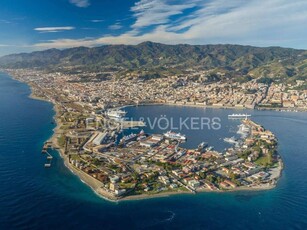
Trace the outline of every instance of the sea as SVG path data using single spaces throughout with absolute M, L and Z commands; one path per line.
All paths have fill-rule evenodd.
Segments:
M 200 129 L 195 128 L 195 118 L 193 122 L 193 129 L 185 126 L 179 131 L 187 136 L 187 142 L 182 145 L 188 148 L 196 148 L 200 142 L 205 141 L 219 151 L 223 151 L 230 146 L 222 140 L 226 137 L 236 136 L 238 121 L 228 120 L 228 114 L 245 112 L 252 115 L 252 119 L 274 132 L 278 139 L 278 150 L 284 162 L 285 167 L 276 188 L 265 191 L 247 191 L 223 193 L 210 192 L 193 195 L 188 194 L 142 200 L 111 202 L 103 199 L 96 194 L 65 167 L 61 158 L 55 150 L 50 153 L 54 156 L 51 168 L 43 168 L 46 161 L 46 155 L 41 154 L 42 144 L 52 135 L 54 127 L 53 118 L 55 114 L 52 103 L 28 98 L 31 92 L 28 86 L 13 79 L 7 75 L 1 72 L 0 80 L 0 229 L 137 229 L 232 229 L 236 230 L 257 229 L 307 229 L 307 112 L 287 112 L 248 110 L 240 111 L 225 109 L 219 109 L 170 106 L 149 106 L 129 107 L 125 108 L 128 118 L 147 120 L 147 126 L 143 130 L 150 133 L 164 133 L 169 128 L 175 129 L 180 122 L 180 118 L 203 117 L 208 118 L 211 125 Z M 173 121 L 174 126 L 158 125 L 149 128 L 155 118 L 166 118 Z M 218 118 L 219 128 L 211 126 L 214 118 Z M 140 130 L 125 130 L 124 133 L 137 132 Z

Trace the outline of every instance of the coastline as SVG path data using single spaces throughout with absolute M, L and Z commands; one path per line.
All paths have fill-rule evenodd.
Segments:
M 64 154 L 64 150 L 59 146 L 57 142 L 58 134 L 59 129 L 62 124 L 58 118 L 59 114 L 59 110 L 58 105 L 54 104 L 53 103 L 55 112 L 56 112 L 55 117 L 56 126 L 53 131 L 54 132 L 51 138 L 47 141 L 51 142 L 54 147 L 59 148 L 58 150 L 59 154 L 63 160 L 65 165 L 74 175 L 78 176 L 80 180 L 88 186 L 100 197 L 108 201 L 114 202 L 123 201 L 128 201 L 148 199 L 167 197 L 175 195 L 179 195 L 186 194 L 194 195 L 194 193 L 188 191 L 172 192 L 164 192 L 155 194 L 147 195 L 148 194 L 133 195 L 122 197 L 117 197 L 113 196 L 109 193 L 101 188 L 101 182 L 92 177 L 79 169 L 76 168 L 69 163 L 68 157 Z M 196 190 L 196 194 L 199 193 L 212 193 L 210 192 L 219 193 L 231 192 L 254 191 L 261 191 L 273 189 L 276 187 L 277 183 L 272 184 L 265 184 L 262 186 L 247 187 L 243 187 L 243 186 L 227 190 L 211 190 L 207 188 L 200 189 Z M 283 163 L 284 162 L 280 161 L 281 165 L 279 171 L 280 173 L 277 180 L 281 177 L 281 173 L 283 169 Z M 33 97 L 31 98 L 50 102 L 48 100 L 34 96 L 30 96 Z M 148 106 L 153 106 L 158 104 L 148 104 L 147 105 Z M 159 104 L 160 105 L 169 105 L 167 104 Z M 144 104 L 139 106 L 146 106 Z M 132 104 L 127 106 L 133 106 Z
M 116 197 L 101 188 L 101 182 L 82 171 L 76 168 L 69 163 L 69 158 L 64 154 L 64 149 L 59 146 L 58 142 L 58 138 L 60 134 L 60 127 L 63 125 L 59 117 L 60 115 L 60 109 L 58 105 L 51 101 L 46 98 L 40 97 L 35 95 L 33 90 L 34 86 L 25 82 L 19 80 L 8 74 L 8 76 L 12 77 L 13 79 L 28 85 L 31 91 L 30 95 L 28 97 L 32 99 L 37 100 L 48 102 L 53 104 L 53 109 L 55 112 L 54 118 L 56 125 L 54 129 L 52 136 L 45 142 L 50 142 L 54 148 L 56 148 L 60 156 L 63 160 L 64 165 L 75 175 L 84 183 L 88 186 L 100 197 L 108 201 L 116 202 L 121 201 L 127 201 L 149 199 L 156 198 L 167 197 L 175 195 L 190 194 L 194 194 L 194 193 L 187 191 L 161 192 L 161 193 L 146 195 L 148 194 L 133 195 L 122 197 Z M 211 192 L 218 193 L 229 192 L 252 191 L 259 191 L 268 190 L 272 189 L 276 187 L 277 183 L 272 184 L 264 184 L 263 186 L 245 187 L 243 186 L 226 190 L 211 190 L 207 188 L 204 188 L 196 190 L 196 194 L 199 193 L 205 193 Z M 219 107 L 213 107 L 198 105 L 177 104 L 163 103 L 147 103 L 149 104 L 129 105 L 118 107 L 121 108 L 136 106 L 152 106 L 156 105 L 175 106 L 179 106 L 209 108 L 215 108 L 222 109 Z M 278 177 L 275 179 L 278 180 L 281 176 L 284 165 L 281 159 L 279 166 L 280 168 Z M 231 108 L 234 109 L 241 110 L 241 108 Z M 229 109 L 230 108 L 221 107 L 225 109 Z
M 200 108 L 207 109 L 205 108 L 216 109 L 231 109 L 240 111 L 241 110 L 266 110 L 282 112 L 306 112 L 307 110 L 307 108 L 286 108 L 278 107 L 280 108 L 266 107 L 257 107 L 253 108 L 241 107 L 243 108 L 232 106 L 219 106 L 207 105 L 191 104 L 187 104 L 169 103 L 146 103 L 142 104 L 132 104 L 116 107 L 113 109 L 123 109 L 129 107 L 148 106 L 155 106 L 159 105 L 164 106 L 169 106 L 188 107 Z

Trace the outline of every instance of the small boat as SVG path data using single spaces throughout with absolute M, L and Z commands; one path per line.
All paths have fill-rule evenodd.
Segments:
M 243 124 L 239 125 L 239 131 L 238 129 L 237 134 L 239 134 L 244 137 L 248 136 L 250 132 L 250 128 L 247 126 Z
M 238 142 L 238 140 L 234 137 L 230 137 L 232 138 L 224 138 L 224 141 L 231 144 L 237 144 Z
M 214 150 L 214 147 L 212 146 L 210 146 L 206 148 L 206 151 L 210 151 Z
M 207 142 L 203 142 L 198 145 L 198 150 L 202 150 L 206 148 L 208 145 L 208 143 Z

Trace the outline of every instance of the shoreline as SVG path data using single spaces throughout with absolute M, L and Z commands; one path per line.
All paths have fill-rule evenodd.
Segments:
M 53 103 L 54 107 L 55 114 L 54 119 L 56 123 L 56 127 L 54 129 L 54 134 L 46 141 L 50 141 L 55 147 L 59 148 L 58 151 L 60 156 L 63 160 L 65 166 L 85 184 L 92 189 L 94 193 L 105 200 L 112 202 L 126 201 L 130 201 L 159 198 L 166 197 L 176 195 L 181 195 L 185 194 L 192 195 L 196 195 L 202 193 L 226 193 L 233 192 L 256 191 L 262 191 L 274 189 L 277 185 L 277 183 L 273 184 L 264 184 L 263 186 L 247 187 L 239 187 L 227 190 L 211 190 L 207 188 L 204 188 L 196 190 L 196 194 L 188 191 L 172 192 L 164 192 L 156 194 L 146 195 L 148 194 L 133 195 L 122 197 L 117 197 L 113 196 L 108 192 L 101 189 L 101 186 L 99 186 L 100 181 L 97 180 L 79 169 L 76 168 L 69 163 L 68 157 L 64 153 L 64 149 L 60 148 L 57 142 L 58 135 L 57 132 L 59 130 L 62 123 L 58 120 L 59 110 L 56 104 Z M 280 166 L 279 175 L 277 180 L 281 177 L 283 168 L 283 163 L 284 162 L 280 161 Z M 139 106 L 147 106 L 162 105 L 169 106 L 166 104 L 148 104 Z M 32 98 L 40 100 L 49 102 L 48 100 L 34 96 Z M 126 107 L 130 107 L 134 105 L 129 105 Z M 120 108 L 125 108 L 125 106 Z
M 112 109 L 123 109 L 129 107 L 148 106 L 169 106 L 188 107 L 200 108 L 207 109 L 205 108 L 214 109 L 229 109 L 241 111 L 242 110 L 256 110 L 260 111 L 265 110 L 283 112 L 307 112 L 307 108 L 285 108 L 281 107 L 277 108 L 266 107 L 246 108 L 247 107 L 242 108 L 233 106 L 234 107 L 228 106 L 217 106 L 209 105 L 187 104 L 167 103 L 146 103 L 142 104 L 132 104 L 115 107 Z
M 31 91 L 30 95 L 28 97 L 35 100 L 46 101 L 44 102 L 52 103 L 55 114 L 53 117 L 56 125 L 50 138 L 45 141 L 50 142 L 59 154 L 59 155 L 63 160 L 64 165 L 85 184 L 92 189 L 95 194 L 104 199 L 111 202 L 139 200 L 166 197 L 185 194 L 196 195 L 193 193 L 188 191 L 170 192 L 164 192 L 155 194 L 147 195 L 148 194 L 133 195 L 122 197 L 116 197 L 101 188 L 101 182 L 82 171 L 76 168 L 69 163 L 69 159 L 65 154 L 63 149 L 58 144 L 58 140 L 60 128 L 62 124 L 59 118 L 60 112 L 59 105 L 51 101 L 46 98 L 40 97 L 35 95 L 33 90 L 34 86 L 25 82 L 19 80 L 8 74 L 8 76 L 12 77 L 13 79 L 28 85 Z M 264 184 L 264 186 L 247 187 L 243 187 L 243 186 L 226 190 L 211 190 L 207 188 L 204 188 L 196 190 L 196 194 L 203 193 L 219 193 L 230 192 L 253 191 L 260 191 L 269 190 L 275 188 L 277 184 L 277 182 L 273 184 Z M 170 106 L 179 106 L 204 108 L 231 109 L 224 107 L 211 107 L 199 105 L 173 104 L 167 103 L 147 103 L 149 104 L 129 105 L 125 105 L 117 108 L 133 107 L 138 106 L 153 106 L 157 105 Z M 282 159 L 279 164 L 280 169 L 278 177 L 275 179 L 277 180 L 281 177 L 283 168 L 284 167 Z M 237 110 L 243 110 L 240 108 L 230 108 Z

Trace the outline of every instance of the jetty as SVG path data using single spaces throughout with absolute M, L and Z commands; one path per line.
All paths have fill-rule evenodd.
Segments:
M 46 163 L 44 165 L 45 168 L 47 168 L 51 167 L 51 164 L 53 157 L 48 151 L 48 149 L 52 147 L 50 142 L 45 142 L 45 143 L 42 150 L 42 154 L 47 154 Z

